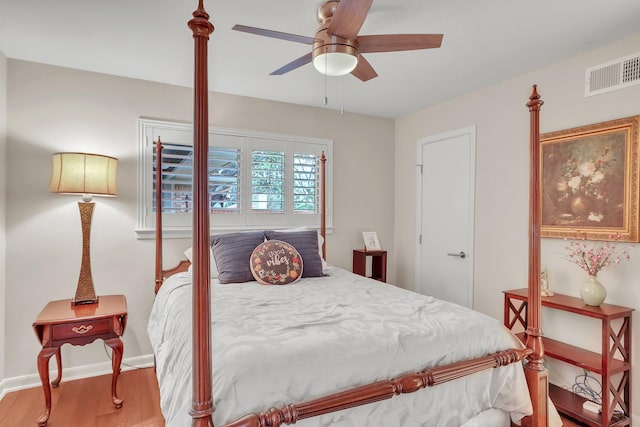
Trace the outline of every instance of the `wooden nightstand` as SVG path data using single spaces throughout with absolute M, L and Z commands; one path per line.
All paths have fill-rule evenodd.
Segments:
M 383 250 L 375 250 L 353 249 L 353 262 L 352 269 L 353 273 L 364 276 L 366 276 L 367 257 L 371 257 L 372 269 L 372 273 L 371 278 L 384 282 L 386 282 L 387 256 L 387 251 Z
M 123 344 L 120 338 L 126 326 L 127 314 L 126 300 L 124 295 L 99 296 L 98 304 L 72 305 L 70 299 L 49 302 L 40 313 L 33 326 L 42 346 L 38 356 L 38 369 L 45 395 L 45 412 L 38 420 L 39 426 L 46 426 L 51 410 L 51 392 L 49 380 L 49 361 L 52 356 L 56 356 L 58 372 L 56 379 L 51 382 L 51 386 L 57 387 L 61 381 L 62 369 L 60 347 L 65 343 L 82 346 L 101 338 L 113 350 L 112 363 L 112 401 L 116 408 L 121 408 L 123 401 L 116 393 L 117 381 L 123 354 Z

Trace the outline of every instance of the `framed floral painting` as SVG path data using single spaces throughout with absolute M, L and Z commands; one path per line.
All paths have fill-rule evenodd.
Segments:
M 552 237 L 561 238 L 573 236 L 577 230 L 591 240 L 607 240 L 613 235 L 620 235 L 620 241 L 638 242 L 639 202 L 639 166 L 638 153 L 640 142 L 640 116 L 626 118 L 565 130 L 542 134 L 540 139 L 541 147 L 541 159 L 542 237 Z

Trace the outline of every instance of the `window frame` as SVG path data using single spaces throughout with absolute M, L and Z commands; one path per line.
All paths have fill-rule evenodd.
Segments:
M 274 229 L 305 226 L 312 228 L 320 228 L 320 213 L 294 212 L 293 205 L 293 154 L 316 154 L 318 158 L 323 150 L 327 159 L 325 171 L 326 229 L 329 234 L 332 229 L 332 156 L 333 140 L 325 138 L 307 137 L 209 126 L 210 146 L 214 146 L 214 139 L 227 139 L 231 145 L 218 145 L 222 147 L 240 146 L 241 158 L 241 214 L 212 213 L 210 217 L 211 233 L 227 232 L 260 229 Z M 166 141 L 193 144 L 192 124 L 188 122 L 167 121 L 147 118 L 138 118 L 138 195 L 136 238 L 142 240 L 155 238 L 155 213 L 152 206 L 154 177 L 153 150 L 158 136 L 165 141 L 164 135 L 171 135 Z M 252 153 L 255 150 L 285 151 L 285 171 L 288 178 L 285 185 L 285 213 L 251 212 L 251 169 L 245 166 L 246 162 L 251 163 Z M 163 218 L 163 238 L 192 238 L 192 214 L 164 213 Z M 320 186 L 318 186 L 318 205 L 320 202 Z M 318 159 L 318 173 L 320 173 L 320 163 Z

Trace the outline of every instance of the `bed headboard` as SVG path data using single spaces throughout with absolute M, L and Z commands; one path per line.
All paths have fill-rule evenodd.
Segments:
M 162 246 L 163 240 L 162 217 L 162 153 L 163 147 L 160 136 L 155 143 L 156 155 L 156 161 L 155 165 L 156 171 L 155 210 L 155 220 L 156 224 L 155 233 L 156 248 L 155 267 L 155 282 L 154 291 L 156 294 L 162 285 L 165 278 L 177 273 L 187 271 L 192 262 L 186 260 L 182 260 L 174 267 L 167 269 L 163 269 L 163 255 Z M 320 175 L 320 234 L 322 237 L 322 244 L 321 251 L 323 260 L 327 260 L 326 225 L 326 163 L 327 159 L 324 150 L 319 157 Z

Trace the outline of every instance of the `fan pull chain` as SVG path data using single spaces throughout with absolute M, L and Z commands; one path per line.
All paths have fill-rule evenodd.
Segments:
M 326 81 L 327 77 L 325 75 L 325 90 L 324 101 L 324 105 L 327 106 L 328 104 L 327 90 L 327 86 Z
M 344 115 L 344 81 L 346 77 L 344 76 L 343 76 L 340 81 L 341 100 L 341 115 Z
M 324 79 L 324 105 L 326 106 L 328 105 L 327 86 L 327 56 L 329 56 L 325 54 L 324 57 L 325 66 Z M 325 49 L 326 51 L 326 46 Z

